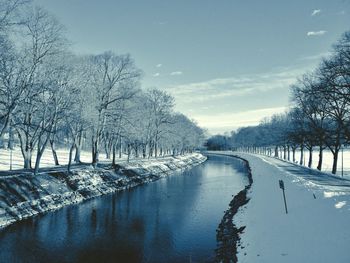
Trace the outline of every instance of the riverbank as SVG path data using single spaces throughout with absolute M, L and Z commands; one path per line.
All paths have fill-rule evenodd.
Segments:
M 237 262 L 237 250 L 240 240 L 240 236 L 244 230 L 246 226 L 237 226 L 233 221 L 234 216 L 235 216 L 240 208 L 245 205 L 249 202 L 250 198 L 248 198 L 248 192 L 252 186 L 253 182 L 251 171 L 249 164 L 245 159 L 235 156 L 230 157 L 235 158 L 241 160 L 244 164 L 248 178 L 248 184 L 237 194 L 233 198 L 229 205 L 229 209 L 225 211 L 225 213 L 218 227 L 217 232 L 217 238 L 218 246 L 216 250 L 216 262 Z
M 75 166 L 70 174 L 62 169 L 54 169 L 43 172 L 36 176 L 29 173 L 21 173 L 13 175 L 0 177 L 0 227 L 4 227 L 17 221 L 46 212 L 58 209 L 64 206 L 80 202 L 98 196 L 126 189 L 157 180 L 165 176 L 174 171 L 191 167 L 199 164 L 205 161 L 206 157 L 198 153 L 194 153 L 183 156 L 169 157 L 147 160 L 134 160 L 128 163 L 124 162 L 119 163 L 114 170 L 110 165 L 102 165 L 97 168 L 87 165 Z
M 238 210 L 232 221 L 239 228 L 243 228 L 237 252 L 237 262 L 336 262 L 343 263 L 350 262 L 350 254 L 348 250 L 348 245 L 350 241 L 350 231 L 348 224 L 350 217 L 350 181 L 339 177 L 266 156 L 240 153 L 225 152 L 224 153 L 238 156 L 248 161 L 251 168 L 254 183 L 248 193 L 249 202 Z M 279 186 L 279 180 L 284 180 L 288 210 L 288 215 L 285 211 L 282 192 Z

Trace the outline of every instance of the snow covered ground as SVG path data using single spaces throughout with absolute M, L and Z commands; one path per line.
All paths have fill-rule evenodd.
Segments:
M 11 151 L 7 149 L 0 149 L 0 170 L 5 171 L 10 169 L 10 159 Z M 19 147 L 16 147 L 12 153 L 12 165 L 13 169 L 19 169 L 23 168 L 23 159 Z M 50 167 L 54 165 L 54 162 L 51 149 L 47 147 L 42 158 L 40 167 Z M 344 162 L 343 160 L 344 176 L 350 179 L 350 149 L 345 149 L 344 152 Z M 326 150 L 324 152 L 323 170 L 327 172 L 331 172 L 332 166 L 332 155 L 330 151 Z M 61 148 L 57 149 L 57 153 L 59 160 L 60 164 L 68 164 L 69 149 Z M 92 160 L 90 151 L 84 150 L 81 153 L 81 159 L 83 162 L 90 163 Z M 316 149 L 313 154 L 313 168 L 316 168 L 318 160 L 318 154 Z M 338 170 L 337 174 L 341 176 L 342 158 L 342 153 L 340 153 L 338 163 Z M 99 157 L 101 161 L 109 161 L 102 150 Z M 300 153 L 298 150 L 296 153 L 296 160 L 299 161 L 300 157 Z M 308 153 L 309 152 L 305 151 L 305 160 L 307 164 L 308 158 Z M 32 161 L 34 167 L 35 157 L 35 153 L 34 151 Z M 125 160 L 126 156 L 122 156 L 122 160 Z
M 337 167 L 337 175 L 341 175 L 342 166 L 343 164 L 344 176 L 350 177 L 350 149 L 347 148 L 343 150 L 343 154 L 342 152 L 339 153 Z M 327 172 L 331 172 L 333 163 L 333 156 L 330 150 L 324 150 L 324 152 L 322 170 Z M 312 168 L 316 169 L 318 162 L 318 150 L 315 149 L 313 153 L 313 159 Z M 304 162 L 307 166 L 309 156 L 309 152 L 305 150 L 304 155 Z M 299 163 L 300 159 L 300 151 L 296 151 L 296 159 Z
M 0 149 L 0 170 L 10 170 L 10 165 L 11 151 L 8 149 Z M 16 147 L 12 152 L 12 169 L 23 169 L 23 160 L 21 152 L 19 147 Z M 39 167 L 49 167 L 54 166 L 54 161 L 51 149 L 47 148 L 44 153 Z M 69 149 L 62 148 L 57 150 L 57 156 L 58 154 L 59 163 L 63 165 L 68 163 L 69 153 Z M 90 151 L 81 151 L 81 162 L 91 163 L 92 159 Z M 99 157 L 101 161 L 107 161 L 106 156 L 102 150 Z M 34 167 L 35 162 L 36 154 L 37 153 L 33 152 L 32 163 Z M 125 156 L 122 157 L 125 159 Z
M 247 205 L 241 208 L 234 218 L 234 222 L 238 227 L 246 226 L 241 238 L 241 243 L 238 249 L 238 262 L 264 262 L 268 263 L 275 262 L 309 262 L 325 263 L 329 262 L 346 263 L 350 262 L 350 253 L 349 249 L 350 239 L 350 181 L 345 179 L 320 172 L 270 157 L 258 155 L 230 152 L 247 160 L 250 165 L 254 181 L 248 196 L 250 200 Z M 285 213 L 282 192 L 279 186 L 279 180 L 284 180 L 288 210 L 288 214 Z

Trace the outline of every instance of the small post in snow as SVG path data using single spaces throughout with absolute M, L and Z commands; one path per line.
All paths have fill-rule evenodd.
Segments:
M 342 169 L 341 174 L 343 178 L 344 172 L 344 146 L 342 146 Z
M 12 146 L 10 149 L 10 171 L 12 171 L 12 167 L 13 157 Z
M 285 189 L 283 180 L 279 180 L 279 185 L 283 192 L 284 203 L 285 207 L 286 214 L 288 214 L 286 199 L 285 194 Z

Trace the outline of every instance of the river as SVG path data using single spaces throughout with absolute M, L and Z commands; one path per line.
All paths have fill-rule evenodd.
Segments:
M 208 262 L 213 261 L 215 257 L 216 239 L 216 230 L 233 195 L 237 194 L 248 182 L 244 165 L 240 160 L 230 157 L 210 155 L 207 161 L 196 167 L 172 174 L 155 182 L 125 191 L 92 199 L 83 203 L 66 207 L 59 210 L 19 222 L 0 231 L 0 262 Z

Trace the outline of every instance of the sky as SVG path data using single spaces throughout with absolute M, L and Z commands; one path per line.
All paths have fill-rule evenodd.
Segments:
M 261 119 L 286 110 L 288 106 L 290 97 L 289 87 L 303 74 L 315 68 L 322 58 L 328 55 L 332 46 L 340 37 L 342 33 L 350 29 L 350 0 L 216 0 L 127 0 L 34 0 L 35 3 L 44 7 L 57 17 L 66 28 L 68 38 L 72 43 L 72 50 L 78 54 L 96 54 L 111 50 L 119 54 L 129 53 L 134 59 L 137 66 L 143 70 L 142 88 L 159 88 L 172 94 L 176 100 L 176 110 L 187 115 L 212 134 L 229 132 L 243 126 L 256 125 Z

